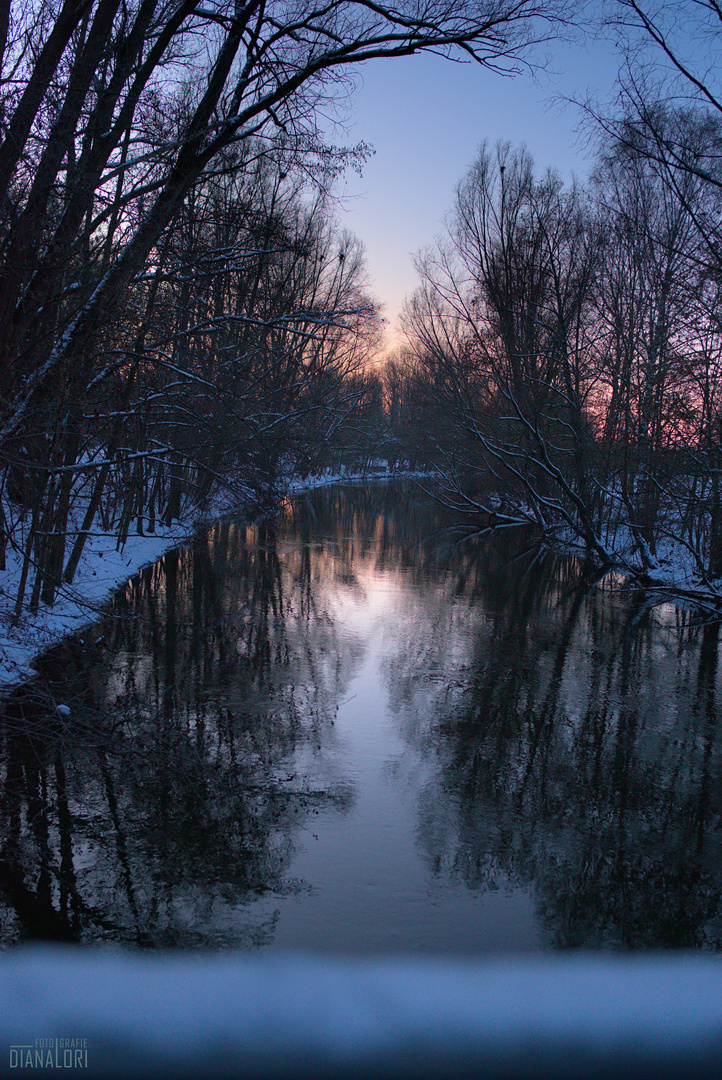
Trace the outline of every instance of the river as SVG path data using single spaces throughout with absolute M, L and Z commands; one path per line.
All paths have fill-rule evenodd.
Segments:
M 671 604 L 649 610 L 644 598 L 611 581 L 590 587 L 577 560 L 529 550 L 523 534 L 505 531 L 461 543 L 443 509 L 413 485 L 328 488 L 287 501 L 274 521 L 251 525 L 224 520 L 131 580 L 113 599 L 104 618 L 44 656 L 36 682 L 14 693 L 3 706 L 0 786 L 0 945 L 32 939 L 116 942 L 128 946 L 303 951 L 341 955 L 477 955 L 569 949 L 638 950 L 661 947 L 718 950 L 722 939 L 722 771 L 717 627 Z

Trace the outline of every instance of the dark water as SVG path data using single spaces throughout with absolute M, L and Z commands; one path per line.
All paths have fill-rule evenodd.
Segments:
M 46 657 L 38 683 L 5 703 L 0 768 L 0 936 L 6 944 L 30 938 L 114 942 L 143 946 L 297 948 L 337 953 L 450 953 L 462 955 L 569 948 L 642 949 L 653 947 L 719 949 L 722 932 L 722 796 L 718 630 L 671 606 L 645 614 L 640 598 L 605 587 L 588 588 L 578 562 L 526 552 L 523 537 L 506 532 L 456 547 L 439 528 L 445 523 L 440 508 L 411 488 L 327 490 L 288 504 L 276 522 L 252 527 L 222 523 L 132 580 L 113 602 L 107 619 Z

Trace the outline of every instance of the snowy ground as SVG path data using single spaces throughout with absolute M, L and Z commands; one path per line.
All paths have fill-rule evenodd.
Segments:
M 24 611 L 18 626 L 12 625 L 14 603 L 20 572 L 20 559 L 9 553 L 7 569 L 0 577 L 0 694 L 30 679 L 34 673 L 32 660 L 67 635 L 94 621 L 113 592 L 143 567 L 156 561 L 166 552 L 188 540 L 201 524 L 233 510 L 228 498 L 221 495 L 202 515 L 196 512 L 170 527 L 157 526 L 154 534 L 141 536 L 130 533 L 123 550 L 117 551 L 117 536 L 97 531 L 89 536 L 72 586 L 63 586 L 52 608 L 41 604 L 36 616 Z M 291 493 L 340 482 L 363 479 L 361 475 L 329 472 L 287 484 L 287 491 Z
M 129 535 L 127 543 L 121 551 L 116 550 L 116 536 L 96 532 L 89 537 L 72 586 L 63 586 L 52 608 L 41 604 L 36 616 L 24 611 L 17 627 L 12 626 L 12 615 L 19 568 L 12 564 L 2 576 L 2 594 L 0 598 L 0 691 L 27 680 L 33 675 L 31 660 L 70 633 L 93 621 L 113 591 L 142 567 L 157 560 L 164 552 L 184 541 L 193 532 L 193 522 L 185 524 L 176 523 L 172 528 L 158 528 L 155 534 L 146 536 Z

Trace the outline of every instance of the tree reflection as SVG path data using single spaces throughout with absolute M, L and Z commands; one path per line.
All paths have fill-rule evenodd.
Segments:
M 720 684 L 718 628 L 670 606 L 649 612 L 645 598 L 587 582 L 583 564 L 528 548 L 524 535 L 502 532 L 462 543 L 446 528 L 444 513 L 417 489 L 334 489 L 287 502 L 276 520 L 249 525 L 223 521 L 140 574 L 118 594 L 104 622 L 45 657 L 40 679 L 4 704 L 0 782 L 0 926 L 3 939 L 114 940 L 142 946 L 262 946 L 275 934 L 274 899 L 307 888 L 292 876 L 292 862 L 315 813 L 345 813 L 353 806 L 352 761 L 340 766 L 334 717 L 374 635 L 383 634 L 381 674 L 410 765 L 423 758 L 416 791 L 418 849 L 432 874 L 479 892 L 512 886 L 533 891 L 546 943 L 555 948 L 720 947 L 722 940 L 722 796 L 719 721 Z M 370 619 L 352 619 L 383 575 L 391 590 Z M 403 762 L 387 762 L 386 783 L 403 775 Z
M 2 889 L 5 901 L 2 932 L 5 942 L 27 937 L 60 940 L 114 939 L 143 946 L 260 945 L 273 934 L 275 914 L 256 915 L 250 902 L 258 896 L 285 894 L 305 886 L 289 877 L 288 868 L 305 818 L 320 808 L 345 812 L 353 801 L 352 786 L 324 774 L 321 749 L 333 738 L 332 714 L 354 665 L 353 649 L 340 656 L 334 622 L 314 580 L 314 563 L 324 555 L 302 540 L 289 546 L 285 563 L 278 555 L 276 529 L 270 522 L 246 529 L 225 521 L 199 537 L 189 549 L 172 552 L 133 580 L 115 599 L 106 621 L 43 658 L 42 678 L 7 701 L 2 722 Z
M 536 564 L 520 538 L 517 560 L 507 541 L 502 566 L 499 549 L 482 544 L 459 565 L 453 604 L 447 592 L 437 598 L 436 620 L 422 652 L 410 648 L 388 660 L 387 673 L 402 729 L 417 749 L 438 762 L 434 781 L 423 793 L 419 809 L 419 842 L 434 873 L 463 880 L 473 890 L 525 885 L 534 891 L 547 939 L 554 947 L 646 948 L 651 947 L 721 948 L 722 761 L 718 731 L 718 629 L 669 608 L 640 619 L 641 603 L 598 588 L 589 592 L 581 566 L 567 560 Z M 443 684 L 434 689 L 432 675 L 444 671 Z

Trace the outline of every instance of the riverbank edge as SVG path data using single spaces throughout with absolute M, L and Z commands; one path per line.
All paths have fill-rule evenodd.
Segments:
M 63 585 L 53 606 L 41 605 L 36 616 L 24 611 L 18 626 L 12 626 L 12 573 L 5 576 L 6 589 L 0 586 L 0 701 L 37 675 L 36 660 L 65 638 L 90 626 L 103 615 L 107 603 L 124 583 L 171 551 L 188 543 L 199 530 L 230 516 L 250 522 L 266 512 L 260 503 L 243 503 L 227 493 L 218 492 L 204 508 L 193 508 L 183 519 L 165 527 L 157 525 L 154 534 L 129 534 L 125 544 L 119 551 L 114 533 L 95 532 L 89 537 L 72 586 Z M 624 580 L 617 588 L 643 593 L 649 608 L 668 603 L 696 608 L 703 618 L 720 619 L 720 595 L 684 587 L 671 572 L 666 580 L 641 580 L 624 558 L 596 568 L 595 581 L 616 573 Z M 412 470 L 392 470 L 384 467 L 357 471 L 326 472 L 302 479 L 294 479 L 280 486 L 276 494 L 279 505 L 284 498 L 335 485 L 406 480 L 436 479 L 436 473 Z M 584 557 L 584 551 L 567 536 L 539 536 L 538 541 L 541 546 L 572 557 Z M 484 528 L 469 535 L 488 531 Z
M 198 530 L 232 514 L 249 521 L 261 512 L 261 506 L 250 503 L 242 505 L 224 492 L 218 492 L 205 507 L 190 510 L 184 518 L 170 526 L 157 526 L 154 534 L 129 534 L 125 545 L 118 551 L 117 535 L 96 530 L 88 538 L 72 586 L 62 585 L 52 607 L 41 604 L 35 616 L 25 610 L 17 626 L 13 626 L 13 578 L 12 567 L 4 576 L 4 588 L 0 586 L 0 700 L 37 676 L 35 664 L 39 657 L 65 638 L 90 626 L 98 619 L 115 591 L 145 567 L 154 563 L 170 551 L 187 543 Z M 280 488 L 279 499 L 334 485 L 400 479 L 402 474 L 387 471 L 331 472 L 289 481 Z

